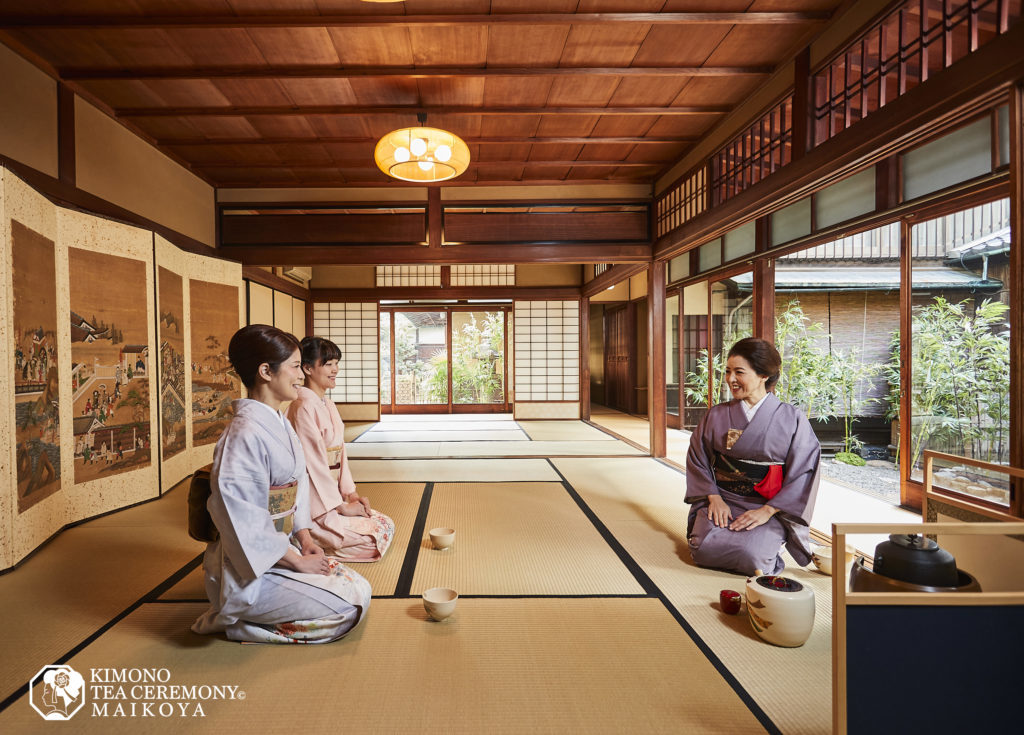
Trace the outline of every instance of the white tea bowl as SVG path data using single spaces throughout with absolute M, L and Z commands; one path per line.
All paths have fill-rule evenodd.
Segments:
M 447 588 L 441 588 L 439 587 L 426 590 L 422 593 L 423 604 L 426 611 L 430 617 L 439 622 L 445 620 L 454 612 L 459 594 L 454 590 Z
M 453 544 L 455 536 L 455 530 L 451 528 L 434 528 L 429 531 L 430 538 L 435 548 L 443 550 L 448 548 Z

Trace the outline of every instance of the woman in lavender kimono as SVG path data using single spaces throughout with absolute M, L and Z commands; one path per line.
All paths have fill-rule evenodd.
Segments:
M 686 502 L 690 504 L 687 535 L 692 558 L 696 564 L 752 575 L 756 570 L 775 575 L 785 567 L 780 552 L 783 545 L 801 566 L 810 562 L 809 525 L 818 488 L 820 447 L 806 417 L 796 406 L 778 401 L 772 390 L 778 378 L 782 360 L 774 347 L 764 339 L 749 338 L 738 341 L 729 352 L 725 376 L 734 400 L 712 407 L 693 433 L 687 457 Z
M 305 385 L 298 389 L 298 398 L 290 404 L 287 414 L 302 444 L 310 486 L 311 512 L 313 520 L 311 535 L 320 546 L 349 562 L 370 562 L 379 560 L 387 550 L 393 538 L 395 525 L 391 518 L 371 508 L 369 499 L 357 493 L 344 446 L 344 425 L 336 407 L 326 394 L 335 384 L 341 352 L 333 342 L 319 337 L 306 337 L 301 343 L 302 369 L 305 374 Z
M 342 637 L 361 621 L 368 609 L 371 591 L 367 581 L 321 549 L 312 538 L 308 481 L 300 442 L 280 410 L 281 402 L 293 400 L 302 381 L 299 344 L 295 337 L 268 325 L 251 325 L 238 331 L 230 340 L 229 358 L 251 397 L 234 402 L 234 418 L 217 443 L 211 474 L 211 493 L 207 506 L 220 538 L 208 545 L 204 558 L 205 587 L 212 606 L 191 627 L 199 634 L 225 632 L 229 639 L 249 642 L 324 643 Z

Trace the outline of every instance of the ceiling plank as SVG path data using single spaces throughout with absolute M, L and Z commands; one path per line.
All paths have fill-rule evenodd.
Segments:
M 129 118 L 160 117 L 240 116 L 246 117 L 267 116 L 345 115 L 354 116 L 398 114 L 459 114 L 493 116 L 528 115 L 637 115 L 676 116 L 718 114 L 727 114 L 733 108 L 724 105 L 653 107 L 494 107 L 399 105 L 395 106 L 335 106 L 253 107 L 147 107 L 115 108 L 116 116 Z
M 165 29 L 188 28 L 349 28 L 384 26 L 446 26 L 466 24 L 512 24 L 519 25 L 636 23 L 650 25 L 788 25 L 826 22 L 831 16 L 830 12 L 811 11 L 807 12 L 690 12 L 668 13 L 521 13 L 353 16 L 339 15 L 244 15 L 240 16 L 164 15 L 140 16 L 118 15 L 44 15 L 8 14 L 0 15 L 0 29 L 90 29 L 152 28 Z
M 575 67 L 497 67 L 477 68 L 455 67 L 355 67 L 334 65 L 296 66 L 267 65 L 238 67 L 225 65 L 221 66 L 155 67 L 59 67 L 58 71 L 63 80 L 177 80 L 230 78 L 254 79 L 298 78 L 303 79 L 384 78 L 397 77 L 419 79 L 472 77 L 503 78 L 561 76 L 576 77 L 580 76 L 699 77 L 766 76 L 775 70 L 771 65 L 749 66 Z
M 210 147 L 233 146 L 287 145 L 293 146 L 333 144 L 358 144 L 375 143 L 379 139 L 372 137 L 323 137 L 248 138 L 160 138 L 155 141 L 158 146 L 199 146 Z M 686 137 L 631 137 L 627 136 L 595 137 L 558 137 L 536 136 L 523 137 L 507 136 L 493 136 L 491 137 L 462 137 L 467 144 L 545 144 L 545 143 L 578 145 L 595 144 L 675 144 L 695 142 L 698 138 L 694 136 Z
M 648 263 L 651 259 L 651 248 L 649 244 L 597 244 L 517 245 L 496 247 L 492 245 L 465 245 L 430 248 L 423 246 L 371 246 L 346 244 L 292 245 L 286 243 L 272 246 L 222 246 L 217 249 L 218 255 L 240 261 L 245 265 L 281 266 L 292 265 L 481 264 L 566 263 L 599 262 L 604 263 Z

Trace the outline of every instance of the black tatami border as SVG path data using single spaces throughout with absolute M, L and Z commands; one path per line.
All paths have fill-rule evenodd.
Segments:
M 549 464 L 561 479 L 561 483 L 568 493 L 644 590 L 661 601 L 667 610 L 748 708 L 755 717 L 769 733 L 781 735 L 781 731 L 736 678 L 663 592 L 633 558 L 554 464 L 549 459 Z
M 55 661 L 45 662 L 51 664 L 58 665 L 66 663 L 96 640 L 120 621 L 146 603 L 157 601 L 157 598 L 184 578 L 202 563 L 203 553 L 200 553 L 177 571 L 115 616 L 97 630 Z M 2 712 L 28 692 L 30 682 L 26 682 L 0 703 L 0 712 Z
M 428 513 L 435 482 L 427 482 L 425 485 L 405 556 L 393 597 L 398 598 L 411 598 L 411 588 L 421 546 Z

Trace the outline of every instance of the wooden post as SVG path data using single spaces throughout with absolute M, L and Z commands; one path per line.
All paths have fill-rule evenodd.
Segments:
M 922 508 L 922 494 L 919 488 L 910 482 L 911 464 L 912 413 L 910 385 L 912 377 L 911 373 L 912 309 L 912 268 L 911 225 L 906 219 L 901 219 L 900 224 L 900 382 L 901 387 L 899 420 L 900 426 L 899 446 L 900 468 L 900 499 L 902 505 L 918 509 Z
M 1009 267 L 1010 305 L 1010 384 L 1009 388 L 1010 404 L 1009 417 L 1011 441 L 1009 463 L 1015 467 L 1024 467 L 1024 310 L 1021 305 L 1021 295 L 1024 291 L 1024 254 L 1020 237 L 1024 234 L 1024 88 L 1020 83 L 1011 87 L 1009 100 L 1010 174 L 1010 213 L 1011 243 Z M 1011 481 L 1010 512 L 1019 517 L 1024 515 L 1024 482 L 1014 477 Z
M 650 435 L 650 456 L 655 457 L 665 457 L 667 452 L 666 431 L 667 411 L 666 404 L 666 260 L 652 262 L 648 272 L 648 412 Z
M 443 217 L 441 199 L 441 188 L 436 186 L 428 188 L 427 225 L 428 248 L 438 248 L 442 247 L 443 235 Z
M 580 387 L 579 391 L 580 401 L 580 419 L 589 420 L 591 416 L 590 373 L 589 359 L 590 355 L 590 326 L 589 321 L 590 299 L 584 296 L 580 300 Z

